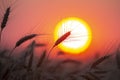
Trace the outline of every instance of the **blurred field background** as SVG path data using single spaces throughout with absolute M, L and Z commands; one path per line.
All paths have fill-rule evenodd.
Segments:
M 0 0 L 0 20 L 1 30 L 0 53 L 0 80 L 119 80 L 120 70 L 119 72 L 120 66 L 120 59 L 119 42 L 120 38 L 119 34 L 120 18 L 119 14 L 120 14 L 119 0 L 104 0 L 98 1 L 92 0 L 90 1 L 86 0 L 82 1 L 74 0 L 57 1 L 51 0 L 52 1 L 44 0 L 45 1 L 41 0 L 42 1 L 36 0 L 37 1 L 29 0 L 22 0 L 14 1 L 4 0 Z M 50 49 L 55 43 L 53 39 L 53 33 L 55 25 L 63 18 L 66 17 L 73 16 L 73 15 L 84 19 L 89 23 L 92 29 L 93 33 L 93 40 L 91 45 L 89 49 L 85 52 L 76 56 L 77 55 L 70 55 L 59 50 L 56 46 L 52 51 L 49 58 L 47 58 Z

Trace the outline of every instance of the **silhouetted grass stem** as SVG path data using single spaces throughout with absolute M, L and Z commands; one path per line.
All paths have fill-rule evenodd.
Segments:
M 11 56 L 16 48 L 15 46 L 11 51 L 8 56 L 11 57 Z

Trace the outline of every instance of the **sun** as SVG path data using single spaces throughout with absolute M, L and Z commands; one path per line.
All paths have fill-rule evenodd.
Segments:
M 92 38 L 92 32 L 89 25 L 83 20 L 79 18 L 73 17 L 68 17 L 70 18 L 66 18 L 62 20 L 59 22 L 58 23 L 55 28 L 54 33 L 54 40 L 56 41 L 58 39 L 67 32 L 70 31 L 71 31 L 71 32 L 70 36 L 66 39 L 60 44 L 58 46 L 62 51 L 73 54 L 79 54 L 84 51 L 88 48 L 91 42 Z

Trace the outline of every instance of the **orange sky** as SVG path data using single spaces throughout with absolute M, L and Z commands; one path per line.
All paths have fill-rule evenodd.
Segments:
M 46 36 L 39 37 L 40 41 L 39 39 L 40 42 L 44 42 L 48 44 L 53 44 L 53 32 L 56 24 L 62 19 L 68 17 L 77 17 L 81 18 L 87 22 L 91 27 L 93 33 L 93 39 L 91 44 L 89 48 L 86 52 L 92 52 L 101 50 L 105 50 L 106 46 L 111 46 L 111 42 L 116 40 L 120 40 L 120 35 L 119 37 L 120 31 L 120 7 L 120 0 L 17 0 L 15 4 L 12 5 L 12 9 L 7 26 L 3 33 L 2 37 L 2 41 L 3 45 L 4 46 L 9 48 L 14 46 L 16 41 L 21 37 L 27 34 L 32 33 L 39 33 L 50 34 Z M 4 1 L 4 5 L 1 2 L 0 7 L 0 13 L 4 12 L 3 6 L 7 7 L 5 6 L 7 6 Z M 35 28 L 33 28 L 37 25 L 39 25 Z M 0 17 L 1 19 L 1 14 Z M 49 39 L 49 43 L 48 41 Z

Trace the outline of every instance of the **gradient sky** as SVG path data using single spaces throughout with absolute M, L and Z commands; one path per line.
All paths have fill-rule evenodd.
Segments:
M 8 23 L 6 28 L 3 33 L 2 38 L 2 42 L 5 47 L 12 47 L 14 46 L 16 41 L 21 37 L 30 33 L 38 33 L 49 34 L 46 36 L 42 36 L 36 39 L 39 39 L 38 43 L 39 42 L 43 42 L 48 44 L 53 44 L 53 32 L 56 25 L 61 19 L 68 17 L 78 17 L 86 21 L 90 26 L 92 30 L 93 38 L 92 42 L 88 50 L 87 51 L 89 52 L 94 51 L 105 50 L 107 46 L 108 47 L 109 47 L 113 44 L 110 42 L 115 42 L 116 40 L 120 40 L 120 0 L 17 0 L 13 5 L 12 3 L 12 8 Z M 3 5 L 5 9 L 8 5 L 8 1 L 7 4 L 5 1 L 1 0 L 0 7 L 0 12 L 1 14 L 4 12 Z M 2 17 L 0 14 L 0 18 Z M 9 2 L 10 3 L 13 1 Z M 4 2 L 4 6 L 3 4 Z M 48 41 L 49 39 L 49 43 Z

